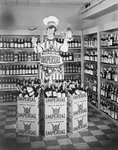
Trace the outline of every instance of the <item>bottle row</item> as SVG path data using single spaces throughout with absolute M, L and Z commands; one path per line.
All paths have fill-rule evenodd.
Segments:
M 100 108 L 101 110 L 102 111 L 110 117 L 115 120 L 118 121 L 118 106 L 114 105 L 114 104 L 109 102 L 103 98 L 101 98 Z
M 101 35 L 101 47 L 105 47 L 114 46 L 118 46 L 118 33 L 114 32 L 110 32 L 112 33 L 106 33 Z
M 22 52 L 18 52 L 18 53 L 11 51 L 7 51 L 9 52 L 0 53 L 0 61 L 38 61 L 38 57 L 37 53 L 33 52 L 24 51 Z M 60 52 L 60 54 L 62 58 L 63 61 L 78 61 L 81 56 L 80 57 L 80 53 L 72 53 L 64 52 Z
M 80 53 L 72 53 L 64 52 L 60 52 L 60 54 L 62 58 L 63 61 L 78 61 L 79 60 L 81 56 Z
M 117 82 L 118 80 L 118 70 L 116 68 L 106 67 L 107 68 L 102 68 L 101 71 L 101 75 L 100 73 L 101 78 L 113 81 Z
M 16 89 L 17 87 L 17 83 L 19 79 L 13 78 L 0 78 L 0 90 L 9 89 Z
M 68 47 L 71 48 L 81 48 L 81 42 L 80 38 L 74 38 L 73 40 L 68 42 Z M 56 38 L 56 41 L 60 43 L 64 43 L 64 39 L 62 38 Z
M 101 95 L 105 97 L 110 99 L 110 100 L 115 102 L 118 103 L 118 86 L 113 85 L 112 83 L 106 83 L 108 82 L 104 83 L 101 83 Z
M 97 62 L 97 51 L 86 51 L 84 57 L 85 60 Z
M 1 37 L 0 40 L 0 48 L 32 48 L 33 46 L 32 42 L 32 38 L 31 37 L 25 38 L 27 39 L 21 38 L 15 38 Z M 37 43 L 38 44 L 39 43 L 40 45 L 40 41 L 38 38 Z
M 95 92 L 97 92 L 97 82 L 94 78 L 86 77 L 85 75 L 85 86 L 94 91 Z
M 103 50 L 105 51 L 101 51 L 101 62 L 104 63 L 116 65 L 118 65 L 118 52 L 116 51 L 107 51 Z
M 6 91 L 8 92 L 1 92 L 0 95 L 0 103 L 5 102 L 16 102 L 17 101 L 17 97 L 18 93 L 17 91 L 15 92 L 10 92 Z
M 84 47 L 87 48 L 97 48 L 97 37 L 86 37 L 84 40 Z
M 86 63 L 85 65 L 84 72 L 91 75 L 97 75 L 97 65 L 92 63 L 87 63 L 89 64 Z
M 15 38 L 1 37 L 0 40 L 0 48 L 33 48 L 32 39 L 32 37 L 24 38 Z M 69 49 L 70 48 L 81 48 L 81 40 L 79 39 L 73 39 L 73 40 L 68 42 Z M 56 38 L 56 41 L 60 43 L 63 43 L 64 41 L 64 39 L 60 38 Z M 38 39 L 37 42 L 37 44 L 40 44 L 40 39 Z
M 64 64 L 64 73 L 80 73 L 81 71 L 81 64 L 79 63 L 66 63 L 68 64 Z
M 10 66 L 4 65 L 0 65 L 0 75 L 26 75 L 30 74 L 28 75 L 33 74 L 37 74 L 38 72 L 38 65 L 37 64 L 33 64 L 31 65 L 27 66 L 29 65 L 8 65 Z
M 98 98 L 97 93 L 92 91 L 92 90 L 88 88 L 87 91 L 88 101 L 93 105 L 96 107 L 98 107 Z
M 0 54 L 0 61 L 37 61 L 38 59 L 38 55 L 34 52 L 29 52 L 25 51 L 16 53 L 12 51 L 8 51 L 10 52 L 5 52 Z

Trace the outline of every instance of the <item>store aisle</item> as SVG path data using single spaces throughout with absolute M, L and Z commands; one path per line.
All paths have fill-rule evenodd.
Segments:
M 16 107 L 14 106 L 7 106 L 3 107 L 0 107 L 0 150 L 31 150 L 38 149 L 36 150 L 43 149 L 81 149 L 104 150 L 110 148 L 110 150 L 117 149 L 118 149 L 118 127 L 113 124 L 99 113 L 95 110 L 93 108 L 89 107 L 89 125 L 88 129 L 85 130 L 78 133 L 73 134 L 69 133 L 66 136 L 46 138 L 41 136 L 37 137 L 32 137 L 20 136 L 16 134 Z

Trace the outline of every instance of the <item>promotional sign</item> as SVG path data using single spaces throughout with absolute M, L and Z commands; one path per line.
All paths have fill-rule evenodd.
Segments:
M 87 111 L 87 101 L 85 100 L 81 101 L 75 101 L 71 103 L 68 101 L 67 104 L 67 112 L 68 116 L 73 117 L 80 116 L 87 113 L 88 109 Z
M 77 101 L 81 101 L 86 100 L 87 102 L 87 93 L 83 92 L 85 91 L 81 91 L 76 95 L 72 95 L 69 93 L 68 92 L 67 100 L 71 102 Z
M 60 98 L 45 98 L 45 104 L 55 104 L 60 103 L 58 104 L 65 103 L 67 102 L 67 98 L 66 97 L 62 97 Z
M 79 117 L 81 116 L 77 117 L 73 118 L 75 117 L 68 117 L 67 120 L 67 126 L 68 132 L 72 132 L 73 133 L 86 129 L 88 126 L 88 119 L 87 115 L 82 115 L 84 116 Z
M 39 96 L 37 97 L 33 96 L 31 97 L 17 97 L 17 102 L 31 103 L 39 103 Z
M 62 135 L 66 135 L 67 131 L 67 129 L 66 120 L 55 120 L 51 121 L 45 121 L 45 127 L 44 134 L 46 137 L 51 136 L 57 136 Z
M 31 120 L 34 119 L 39 119 L 39 105 L 34 103 L 29 104 L 31 103 L 18 103 L 17 106 L 17 116 L 18 118 L 31 119 Z
M 41 57 L 40 64 L 48 66 L 49 65 L 54 65 L 52 66 L 57 65 L 55 66 L 63 64 L 62 58 L 59 54 L 57 55 L 51 52 L 50 55 L 48 50 L 46 54 L 46 51 L 45 54 L 44 52 L 42 56 L 41 54 Z M 56 53 L 56 52 L 55 51 L 55 53 Z
M 17 128 L 16 129 L 18 134 L 21 135 L 35 136 L 39 136 L 39 122 L 36 120 L 31 120 L 33 121 L 24 119 L 18 119 L 17 122 Z
M 45 106 L 45 121 L 50 120 L 61 119 L 59 120 L 64 119 L 66 119 L 67 115 L 67 105 L 62 103 L 63 104 L 59 103 L 61 104 L 54 104 L 50 105 L 52 104 L 48 105 L 50 104 L 46 105 Z

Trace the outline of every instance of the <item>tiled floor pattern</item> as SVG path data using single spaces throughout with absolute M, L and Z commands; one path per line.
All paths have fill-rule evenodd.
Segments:
M 14 106 L 7 106 L 3 107 L 0 107 L 0 150 L 29 150 L 50 149 L 71 149 L 98 150 L 118 150 L 118 127 L 113 124 L 99 113 L 95 110 L 93 108 L 89 107 L 88 119 L 89 123 L 88 129 L 85 130 L 74 134 L 70 133 L 64 136 L 52 137 L 45 137 L 41 136 L 35 137 L 21 136 L 16 134 L 16 112 L 17 108 Z

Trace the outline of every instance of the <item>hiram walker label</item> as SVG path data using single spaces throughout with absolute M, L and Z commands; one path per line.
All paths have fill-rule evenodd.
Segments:
M 28 102 L 36 102 L 36 99 L 33 97 L 19 97 L 18 96 L 17 101 Z
M 48 103 L 52 103 L 61 102 L 65 102 L 66 101 L 65 98 L 45 98 L 46 101 L 44 102 Z
M 41 61 L 39 62 L 43 65 L 59 65 L 63 63 L 62 59 L 60 55 L 48 54 L 47 55 L 45 54 L 41 56 Z
M 85 129 L 83 128 L 87 127 L 87 122 L 83 123 L 83 119 L 85 118 L 83 118 L 75 120 L 77 121 L 77 126 L 73 128 L 73 130 L 74 132 L 80 130 L 81 129 Z
M 77 108 L 79 108 L 75 111 L 73 111 L 73 116 L 75 116 L 79 114 L 82 114 L 87 112 L 87 108 L 83 108 L 83 103 L 79 104 L 77 104 Z
M 18 133 L 20 134 L 27 135 L 36 135 L 37 134 L 35 130 L 31 130 L 31 124 L 33 123 L 27 124 L 26 124 L 23 122 L 24 129 L 18 129 Z
M 63 129 L 60 129 L 60 123 L 58 124 L 53 124 L 52 122 L 51 127 L 52 125 L 52 130 L 50 131 L 46 131 L 46 135 L 61 135 L 66 134 L 66 130 L 65 129 L 61 130 Z
M 35 119 L 36 119 L 36 114 L 30 113 L 31 105 L 28 109 L 28 107 L 24 107 L 23 105 L 24 112 L 23 113 L 19 113 L 18 111 L 18 117 L 26 118 Z
M 51 107 L 52 109 L 52 114 L 46 114 L 46 119 L 62 119 L 66 118 L 66 114 L 64 113 L 60 113 L 60 108 L 62 107 L 57 108 Z M 64 106 L 65 106 L 65 105 L 64 104 Z

